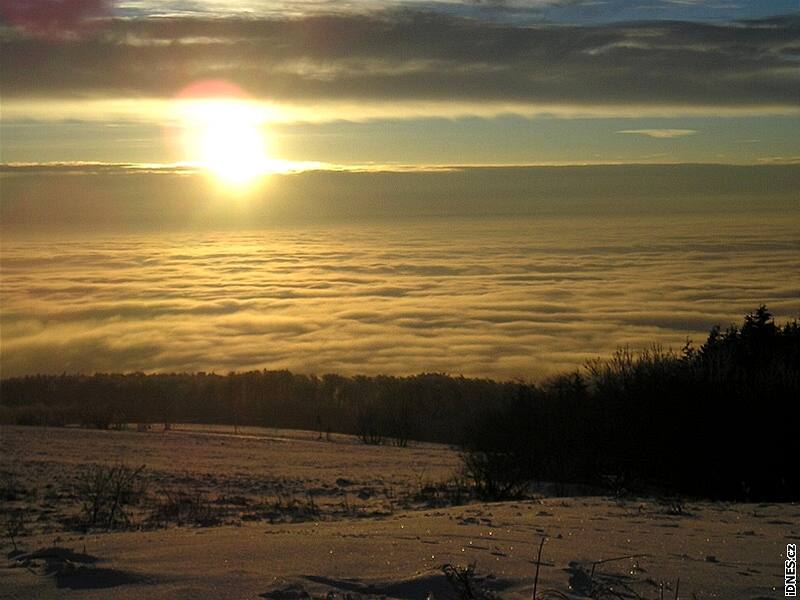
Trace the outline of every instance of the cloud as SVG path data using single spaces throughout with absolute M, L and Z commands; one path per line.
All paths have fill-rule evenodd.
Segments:
M 4 0 L 0 4 L 0 17 L 12 25 L 34 36 L 51 42 L 78 39 L 93 32 L 111 14 L 112 0 Z
M 680 349 L 687 336 L 701 343 L 711 324 L 727 325 L 764 302 L 782 319 L 800 315 L 800 297 L 796 283 L 796 200 L 788 212 L 763 193 L 763 181 L 785 179 L 787 188 L 797 189 L 787 172 L 800 172 L 791 166 L 720 170 L 718 178 L 750 191 L 736 212 L 727 193 L 712 213 L 671 211 L 666 222 L 640 201 L 626 205 L 620 219 L 596 198 L 584 198 L 582 214 L 530 212 L 526 215 L 443 219 L 387 218 L 361 223 L 350 217 L 344 223 L 257 227 L 249 220 L 249 230 L 173 232 L 153 222 L 151 231 L 135 234 L 127 222 L 122 233 L 16 236 L 13 223 L 3 233 L 0 346 L 3 377 L 32 372 L 217 370 L 284 367 L 303 372 L 396 373 L 435 371 L 497 377 L 538 377 L 579 366 L 588 358 L 607 355 L 622 344 L 641 349 L 654 341 Z M 535 170 L 519 187 L 527 198 L 537 181 L 543 196 L 551 197 L 547 176 L 584 190 L 611 177 L 608 170 L 588 168 L 585 178 L 578 169 Z M 446 189 L 465 172 L 393 175 L 382 182 L 386 189 L 409 190 L 409 178 L 421 177 L 419 187 Z M 485 190 L 513 183 L 513 171 L 500 169 L 464 180 L 463 187 Z M 373 202 L 377 191 L 367 183 L 384 175 L 339 173 L 292 176 L 300 178 L 333 177 L 327 182 L 353 179 Z M 695 167 L 647 168 L 659 182 L 676 181 L 686 169 L 708 178 L 714 169 Z M 147 175 L 150 187 L 132 191 L 135 205 L 167 186 L 170 176 Z M 617 182 L 631 182 L 636 169 L 618 167 Z M 103 205 L 122 203 L 102 188 L 98 194 Z M 764 170 L 764 179 L 749 183 L 746 174 Z M 697 206 L 704 198 L 695 193 L 686 202 Z M 162 210 L 171 200 L 163 195 L 155 201 Z M 251 216 L 264 209 L 260 204 L 249 205 Z M 4 226 L 12 208 L 4 203 Z M 26 198 L 37 196 L 27 183 Z M 191 211 L 176 211 L 185 221 Z M 228 202 L 219 210 L 234 211 Z
M 687 129 L 630 129 L 616 132 L 623 134 L 631 134 L 640 135 L 652 138 L 663 139 L 683 137 L 694 135 L 697 130 Z
M 78 174 L 85 175 L 137 173 L 196 173 L 198 168 L 182 164 L 158 164 L 90 161 L 57 161 L 53 162 L 16 162 L 0 163 L 0 174 Z
M 699 0 L 592 0 L 338 0 L 334 3 L 315 0 L 197 0 L 190 2 L 179 0 L 138 0 L 134 2 L 118 2 L 114 13 L 127 18 L 147 16 L 229 16 L 266 17 L 271 15 L 348 13 L 401 8 L 432 11 L 475 18 L 483 18 L 519 24 L 548 22 L 587 23 L 600 23 L 639 19 L 644 15 L 654 19 L 679 20 L 712 20 L 725 21 L 760 18 L 797 12 L 794 0 L 772 0 L 765 2 L 730 3 Z M 39 3 L 48 0 L 28 0 Z
M 515 215 L 542 218 L 571 215 L 668 214 L 710 214 L 722 209 L 735 214 L 756 209 L 790 211 L 796 208 L 800 171 L 796 165 L 629 165 L 517 167 L 452 167 L 446 170 L 352 171 L 321 170 L 268 176 L 246 196 L 233 203 L 227 193 L 201 174 L 167 168 L 138 170 L 126 165 L 70 165 L 6 166 L 0 170 L 3 200 L 0 232 L 108 231 L 209 230 L 319 224 L 362 222 L 371 219 L 413 219 Z M 354 277 L 371 276 L 378 269 L 406 268 L 395 261 L 387 265 L 362 265 Z M 448 265 L 419 266 L 429 275 L 449 276 Z M 509 273 L 509 278 L 540 278 L 542 273 Z
M 763 164 L 793 164 L 795 165 L 800 164 L 800 155 L 796 156 L 777 156 L 761 157 L 757 159 L 757 162 Z
M 95 37 L 56 44 L 7 28 L 3 30 L 2 91 L 5 103 L 53 99 L 153 99 L 173 97 L 183 87 L 198 79 L 223 77 L 232 80 L 262 101 L 324 109 L 330 104 L 369 108 L 374 105 L 394 105 L 397 115 L 407 106 L 458 105 L 480 111 L 487 103 L 497 111 L 557 107 L 593 109 L 615 107 L 702 110 L 732 109 L 749 111 L 796 110 L 797 69 L 796 58 L 800 44 L 800 19 L 790 17 L 715 25 L 683 22 L 648 22 L 589 26 L 549 25 L 518 26 L 432 13 L 392 11 L 376 14 L 315 15 L 292 18 L 174 18 L 113 20 Z

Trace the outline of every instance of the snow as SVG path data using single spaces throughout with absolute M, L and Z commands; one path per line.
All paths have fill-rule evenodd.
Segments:
M 408 449 L 365 446 L 341 435 L 332 442 L 316 441 L 313 433 L 248 431 L 237 437 L 198 431 L 169 434 L 5 427 L 0 430 L 0 470 L 13 474 L 38 493 L 26 496 L 33 518 L 27 534 L 17 539 L 18 551 L 4 537 L 0 567 L 0 598 L 165 598 L 269 598 L 276 600 L 329 597 L 446 598 L 456 597 L 442 571 L 443 564 L 464 565 L 474 562 L 485 589 L 503 598 L 530 598 L 540 540 L 545 538 L 537 590 L 558 590 L 571 598 L 600 597 L 611 590 L 624 597 L 660 598 L 672 598 L 679 578 L 680 598 L 762 599 L 782 597 L 783 553 L 787 544 L 800 538 L 800 508 L 793 504 L 739 504 L 684 501 L 679 512 L 655 499 L 592 497 L 548 498 L 436 508 L 410 502 L 403 508 L 401 488 L 417 487 L 421 468 L 432 481 L 449 476 L 459 463 L 456 451 L 429 443 Z M 247 520 L 228 514 L 220 527 L 187 526 L 117 532 L 80 532 L 61 526 L 40 504 L 68 504 L 69 471 L 84 462 L 124 460 L 147 464 L 163 486 L 170 479 L 221 491 L 232 485 L 247 500 L 256 496 L 247 486 L 283 479 L 321 490 L 319 519 Z M 338 513 L 333 509 L 343 487 L 370 488 L 376 493 L 362 501 L 367 508 L 356 515 Z M 382 491 L 395 486 L 394 499 Z

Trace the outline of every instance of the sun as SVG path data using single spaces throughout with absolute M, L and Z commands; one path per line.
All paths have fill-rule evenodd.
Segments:
M 197 89 L 189 89 L 179 98 L 183 154 L 190 162 L 206 170 L 222 183 L 233 188 L 246 188 L 259 178 L 271 171 L 274 161 L 270 158 L 267 146 L 268 138 L 262 117 L 254 105 L 232 84 L 222 85 L 214 81 L 214 85 L 205 83 Z
M 261 126 L 246 107 L 239 102 L 230 100 L 207 103 L 200 111 L 200 117 L 195 125 L 197 132 L 196 148 L 200 164 L 221 180 L 233 185 L 245 185 L 266 173 L 270 162 L 265 148 L 266 142 Z

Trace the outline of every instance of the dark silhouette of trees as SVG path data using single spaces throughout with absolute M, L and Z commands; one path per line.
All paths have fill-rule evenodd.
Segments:
M 535 461 L 542 456 L 537 450 L 538 440 L 537 435 L 545 430 L 539 412 L 541 405 L 532 387 L 519 385 L 497 404 L 484 406 L 477 418 L 468 422 L 463 444 L 465 473 L 473 482 L 478 495 L 487 499 L 516 497 L 524 492 L 530 479 L 530 474 L 538 471 Z
M 713 327 L 704 343 L 696 348 L 689 343 L 678 353 L 655 347 L 636 353 L 625 347 L 606 360 L 591 360 L 582 371 L 557 376 L 538 385 L 467 378 L 428 373 L 408 377 L 324 375 L 320 377 L 269 370 L 240 373 L 152 374 L 38 375 L 0 380 L 0 421 L 7 423 L 56 426 L 71 424 L 104 428 L 121 423 L 190 422 L 294 428 L 355 434 L 368 444 L 392 443 L 402 447 L 415 440 L 460 444 L 464 452 L 464 469 L 484 497 L 518 496 L 533 481 L 606 485 L 617 491 L 655 489 L 715 498 L 788 500 L 800 498 L 800 479 L 792 461 L 800 387 L 800 328 L 796 321 L 777 326 L 766 306 L 745 316 L 742 326 Z
M 438 374 L 426 374 L 408 377 L 326 375 L 319 377 L 280 371 L 263 370 L 238 373 L 152 374 L 38 375 L 0 380 L 0 419 L 6 423 L 57 426 L 71 424 L 106 429 L 117 423 L 162 423 L 166 426 L 176 422 L 223 423 L 235 427 L 246 425 L 316 430 L 319 436 L 333 431 L 358 435 L 367 443 L 390 443 L 404 447 L 411 440 L 459 442 L 461 432 L 474 407 L 493 400 L 507 384 L 487 380 L 459 378 Z
M 609 359 L 590 361 L 583 374 L 563 376 L 527 391 L 515 401 L 490 408 L 465 431 L 465 469 L 486 496 L 500 497 L 519 492 L 520 486 L 533 481 L 574 482 L 611 486 L 616 490 L 658 490 L 716 498 L 744 500 L 795 500 L 800 498 L 800 484 L 789 440 L 796 437 L 797 407 L 800 400 L 800 329 L 796 321 L 778 327 L 764 305 L 757 310 L 745 317 L 742 327 L 732 325 L 723 333 L 719 327 L 712 328 L 705 343 L 697 349 L 688 344 L 681 354 L 655 347 L 636 354 L 623 347 Z

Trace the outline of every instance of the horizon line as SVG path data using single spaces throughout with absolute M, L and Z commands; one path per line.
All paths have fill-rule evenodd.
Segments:
M 272 168 L 264 171 L 263 175 L 292 175 L 312 172 L 368 173 L 402 173 L 449 172 L 474 169 L 511 169 L 577 167 L 650 167 L 699 166 L 734 167 L 800 166 L 800 156 L 762 158 L 754 162 L 674 161 L 545 161 L 526 163 L 519 162 L 503 163 L 450 163 L 428 164 L 398 163 L 332 163 L 317 161 L 302 161 L 276 160 Z M 88 161 L 16 161 L 0 162 L 0 176 L 26 173 L 87 175 L 141 173 L 193 175 L 207 174 L 207 169 L 202 165 L 185 162 L 111 162 L 86 160 Z

